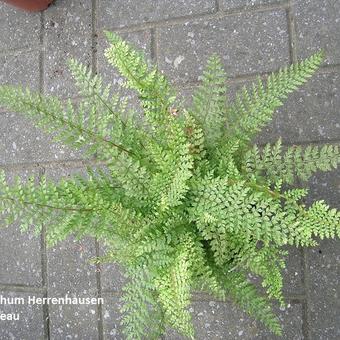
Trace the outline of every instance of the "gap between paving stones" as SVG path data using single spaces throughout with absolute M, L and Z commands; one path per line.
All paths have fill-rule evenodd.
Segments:
M 279 9 L 288 9 L 288 1 L 283 1 L 275 4 L 265 4 L 255 5 L 251 7 L 238 8 L 233 10 L 227 11 L 223 11 L 219 10 L 214 13 L 202 14 L 196 14 L 184 16 L 177 18 L 162 19 L 150 22 L 130 25 L 125 27 L 117 27 L 111 26 L 100 27 L 100 30 L 107 30 L 119 33 L 132 32 L 148 29 L 154 28 L 158 28 L 169 27 L 179 25 L 192 21 L 202 19 L 210 20 L 213 19 L 220 19 L 231 16 L 242 14 L 251 14 L 259 12 L 268 12 Z

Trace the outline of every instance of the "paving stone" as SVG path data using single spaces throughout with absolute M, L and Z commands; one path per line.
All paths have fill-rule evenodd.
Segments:
M 259 323 L 255 321 L 237 307 L 230 303 L 224 303 L 213 301 L 195 301 L 190 308 L 196 333 L 196 339 L 231 339 L 229 340 L 238 339 L 252 339 L 281 339 L 272 334 Z M 104 339 L 124 339 L 120 323 L 122 316 L 119 311 L 122 305 L 117 296 L 105 294 L 104 297 L 103 314 L 104 334 Z M 290 304 L 288 303 L 286 307 L 281 309 L 277 308 L 275 310 L 283 327 L 283 336 L 290 340 L 299 340 L 303 339 L 302 332 L 302 309 L 300 304 Z M 165 340 L 181 340 L 187 339 L 173 330 L 168 330 Z
M 120 323 L 122 319 L 122 314 L 120 313 L 120 309 L 122 305 L 118 296 L 111 294 L 103 294 L 104 302 L 102 309 L 103 326 L 104 340 L 119 340 L 126 339 L 122 332 L 122 327 Z
M 0 57 L 0 85 L 19 85 L 28 87 L 32 90 L 39 90 L 39 54 L 38 50 L 33 52 L 21 53 L 14 55 L 8 55 Z M 27 67 L 28 64 L 31 67 Z
M 114 263 L 109 263 L 111 264 L 102 264 L 101 267 L 101 276 L 102 290 L 105 291 L 120 291 L 125 284 L 126 283 L 126 279 L 124 276 L 124 271 L 122 267 L 118 264 Z
M 98 311 L 96 305 L 54 305 L 49 307 L 50 323 L 50 334 L 52 339 L 99 339 L 98 330 Z
M 300 340 L 305 339 L 303 332 L 303 326 L 302 305 L 298 303 L 287 303 L 286 307 L 280 308 L 276 307 L 275 311 L 278 316 L 283 330 L 283 336 L 275 336 L 262 325 L 259 325 L 259 330 L 255 339 L 264 340 L 279 340 L 284 338 L 291 340 Z
M 17 298 L 19 299 L 23 299 L 24 304 L 0 304 L 0 313 L 13 314 L 17 319 L 17 314 L 19 314 L 19 320 L 5 321 L 0 321 L 0 338 L 5 340 L 10 339 L 35 339 L 40 340 L 44 339 L 43 307 L 42 305 L 34 304 L 28 304 L 29 296 L 34 296 L 38 298 L 43 298 L 41 294 L 34 293 L 12 292 L 1 291 L 0 294 L 6 301 Z
M 339 138 L 340 134 L 340 113 L 339 109 L 340 101 L 340 95 L 339 91 L 340 85 L 340 75 L 335 73 L 313 75 L 315 76 L 298 91 L 290 95 L 276 115 L 272 123 L 265 128 L 261 138 L 267 141 L 275 141 L 278 136 L 282 136 L 284 141 L 291 142 L 325 141 Z
M 44 175 L 49 179 L 53 180 L 57 182 L 61 180 L 62 179 L 66 179 L 71 178 L 75 175 L 81 175 L 85 177 L 86 177 L 86 169 L 84 165 L 80 162 L 81 163 L 72 166 L 66 162 L 67 163 L 58 163 L 58 164 L 51 167 L 46 167 L 45 169 L 45 173 Z
M 91 50 L 92 38 L 91 11 L 92 5 L 90 0 L 81 1 L 75 0 L 57 1 L 45 13 L 45 93 L 63 96 L 64 97 L 70 97 L 78 95 L 78 93 L 67 66 L 67 59 L 74 58 L 82 62 L 86 65 L 91 65 Z
M 158 44 L 160 68 L 177 83 L 194 82 L 198 80 L 209 56 L 215 53 L 221 57 L 229 76 L 233 76 L 271 71 L 288 63 L 289 59 L 289 50 L 286 17 L 286 13 L 280 10 L 270 12 L 241 14 L 210 20 L 199 20 L 181 25 L 159 29 L 159 39 Z
M 173 18 L 213 12 L 215 8 L 215 0 L 198 0 L 189 2 L 184 0 L 170 0 L 156 1 L 148 0 L 141 2 L 134 0 L 118 0 L 113 3 L 109 0 L 102 0 L 97 4 L 99 5 L 98 14 L 99 27 L 114 28 L 134 25 L 149 22 L 153 22 Z
M 47 256 L 48 262 L 48 297 L 63 297 L 67 295 L 70 297 L 85 297 L 93 298 L 97 297 L 96 266 L 88 262 L 95 257 L 95 248 L 93 239 L 86 239 L 79 241 L 70 237 L 58 245 L 48 250 Z M 98 339 L 98 333 L 97 328 L 98 310 L 98 305 L 49 305 L 51 337 L 56 338 L 71 339 L 75 338 L 82 339 Z
M 321 1 L 317 0 L 299 0 L 293 2 L 294 15 L 296 24 L 297 47 L 298 56 L 302 58 L 309 56 L 313 53 L 321 48 L 325 50 L 327 56 L 326 63 L 329 64 L 340 64 L 340 41 L 338 37 L 340 28 L 340 2 L 336 0 Z
M 50 292 L 70 294 L 75 293 L 88 294 L 93 293 L 97 290 L 96 283 L 96 269 L 95 265 L 90 263 L 90 261 L 95 255 L 94 239 L 75 240 L 73 237 L 69 237 L 68 239 L 48 250 L 48 264 L 49 290 Z
M 307 204 L 311 204 L 315 200 L 325 199 L 323 200 L 333 208 L 340 209 L 340 168 L 333 170 L 328 172 L 318 173 L 313 176 L 305 185 L 308 187 L 309 193 Z M 334 145 L 339 145 L 339 143 L 334 143 Z
M 237 307 L 230 303 L 221 303 L 213 301 L 198 301 L 193 303 L 190 309 L 192 314 L 196 333 L 196 339 L 228 339 L 232 340 L 237 339 L 247 340 L 260 339 L 279 339 L 282 337 L 277 337 L 270 332 L 257 322 L 252 319 Z M 283 336 L 291 340 L 299 340 L 303 338 L 302 333 L 302 312 L 301 305 L 297 304 L 288 304 L 286 308 L 277 309 L 277 313 L 283 327 Z M 166 336 L 167 340 L 183 340 L 186 338 L 171 329 Z
M 328 240 L 320 241 L 318 246 L 306 250 L 307 258 L 307 268 L 309 272 L 309 298 L 311 335 L 312 339 L 331 340 L 340 339 L 340 317 L 339 313 L 340 303 L 339 293 L 340 261 L 340 239 Z M 332 207 L 340 209 L 340 169 L 331 172 L 315 175 L 309 182 L 310 194 L 308 204 L 315 200 L 323 199 Z
M 33 51 L 34 52 L 21 53 L 12 55 L 0 56 L 0 85 L 19 85 L 28 87 L 32 90 L 39 91 L 39 52 Z M 0 108 L 1 111 L 4 111 L 4 108 Z M 26 67 L 31 64 L 30 68 Z
M 310 324 L 312 339 L 329 340 L 335 340 L 340 338 L 340 316 L 339 312 L 340 304 L 339 292 L 340 258 L 340 241 L 338 240 L 327 240 L 321 241 L 317 247 L 307 250 L 307 267 L 309 271 L 310 280 L 309 293 L 309 302 L 311 323 Z
M 191 86 L 193 87 L 186 87 L 182 88 L 180 87 L 176 87 L 176 90 L 177 98 L 179 101 L 180 105 L 184 107 L 185 109 L 189 109 L 191 106 L 193 101 L 192 97 L 194 93 L 197 88 L 196 86 Z
M 127 280 L 124 275 L 124 271 L 120 264 L 114 263 L 104 263 L 102 264 L 101 265 L 101 280 L 102 290 L 106 292 L 110 291 L 114 292 L 121 291 L 122 287 L 126 284 Z M 101 256 L 105 256 L 105 245 L 101 245 L 100 248 L 100 254 Z
M 37 162 L 61 160 L 78 159 L 81 157 L 81 152 L 72 150 L 70 148 L 58 143 L 53 142 L 52 137 L 38 130 L 29 120 L 22 115 L 13 113 L 0 113 L 0 164 L 32 163 Z
M 0 230 L 0 255 L 1 259 L 0 266 L 0 284 L 24 285 L 35 286 L 41 285 L 41 265 L 40 242 L 40 237 L 32 234 L 34 232 L 21 233 L 19 224 L 14 224 Z
M 281 1 L 279 0 L 220 0 L 220 7 L 221 9 L 226 11 L 231 10 L 249 8 L 260 5 L 265 5 L 278 3 Z
M 290 253 L 287 257 L 286 264 L 286 268 L 283 269 L 283 291 L 285 296 L 294 296 L 304 294 L 303 280 L 302 261 L 302 255 L 301 250 L 295 247 L 286 247 L 286 250 Z
M 33 231 L 25 232 L 21 232 L 19 222 L 6 227 L 0 228 L 0 284 L 34 286 L 41 286 L 42 282 L 40 236 L 34 235 Z M 22 180 L 27 181 L 30 176 L 38 176 L 38 170 L 24 170 L 7 172 L 6 170 L 7 184 L 13 184 L 14 177 L 19 176 Z
M 10 49 L 25 48 L 39 45 L 40 39 L 40 13 L 28 13 L 9 5 L 1 2 L 0 7 L 0 28 L 1 34 L 0 47 L 0 51 L 6 51 Z

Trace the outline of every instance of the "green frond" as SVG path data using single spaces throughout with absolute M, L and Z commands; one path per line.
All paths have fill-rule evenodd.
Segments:
M 296 207 L 296 220 L 297 218 L 295 229 L 290 234 L 290 243 L 299 246 L 314 246 L 318 243 L 314 240 L 317 238 L 331 238 L 340 237 L 340 212 L 335 209 L 331 209 L 324 201 L 316 201 L 307 209 L 300 207 Z
M 191 293 L 190 291 L 192 278 L 190 269 L 191 261 L 185 239 L 184 243 L 179 246 L 176 252 L 176 256 L 172 264 L 166 269 L 164 271 L 156 281 L 155 285 L 158 293 L 158 299 L 160 302 L 164 311 L 165 321 L 171 326 L 190 338 L 193 338 L 194 332 L 191 320 L 191 316 L 188 310 L 190 302 Z
M 254 250 L 245 255 L 242 261 L 245 267 L 252 273 L 262 278 L 262 286 L 265 287 L 269 298 L 276 299 L 283 305 L 283 297 L 282 292 L 283 284 L 283 280 L 281 272 L 285 265 L 283 258 L 286 254 L 273 246 L 270 247 L 266 246 L 259 249 Z
M 285 68 L 281 69 L 276 73 L 271 73 L 264 85 L 260 77 L 258 77 L 257 85 L 253 85 L 251 92 L 244 87 L 241 92 L 237 94 L 236 100 L 234 104 L 228 107 L 225 121 L 228 127 L 225 132 L 226 138 L 236 138 L 243 142 L 247 142 L 253 138 L 255 134 L 259 132 L 272 118 L 274 112 L 278 107 L 283 105 L 282 100 L 287 98 L 288 94 L 294 91 L 308 80 L 316 71 L 324 59 L 324 52 L 318 52 L 309 58 Z
M 92 103 L 96 103 L 99 107 L 104 106 L 108 110 L 114 115 L 111 111 L 113 107 L 117 106 L 119 103 L 119 96 L 114 96 L 110 99 L 110 92 L 111 86 L 109 85 L 103 87 L 103 82 L 100 76 L 93 73 L 88 67 L 74 59 L 70 59 L 68 62 L 68 66 L 78 88 L 81 95 L 87 99 L 92 101 Z
M 307 180 L 318 171 L 329 171 L 335 169 L 340 162 L 340 156 L 339 147 L 332 145 L 314 146 L 310 145 L 304 148 L 300 146 L 292 146 L 283 151 L 280 138 L 274 145 L 267 144 L 262 151 L 256 145 L 246 153 L 244 160 L 245 168 L 245 172 L 250 175 L 264 176 L 274 182 L 280 180 L 284 183 L 292 184 L 296 179 Z
M 209 59 L 205 70 L 202 76 L 202 83 L 193 95 L 193 108 L 190 110 L 199 123 L 204 132 L 205 138 L 209 147 L 214 147 L 215 143 L 221 138 L 224 126 L 224 118 L 226 111 L 226 75 L 220 59 L 217 55 L 213 55 Z
M 184 126 L 186 136 L 189 144 L 189 152 L 192 156 L 194 161 L 197 165 L 205 158 L 206 154 L 204 138 L 204 132 L 195 119 L 188 113 L 184 113 L 186 114 L 185 127 Z
M 110 32 L 105 32 L 107 39 L 111 46 L 105 51 L 105 55 L 111 65 L 113 65 L 126 79 L 125 86 L 137 91 L 143 107 L 145 116 L 155 132 L 166 130 L 166 123 L 170 116 L 170 110 L 171 106 L 174 102 L 175 98 L 174 94 L 165 77 L 155 68 L 150 68 L 145 60 L 145 57 L 139 52 L 137 52 L 119 36 Z
M 121 152 L 130 153 L 132 152 L 119 143 L 119 136 L 113 136 L 116 128 L 112 128 L 109 133 L 105 128 L 102 130 L 100 124 L 97 124 L 98 118 L 94 109 L 90 113 L 85 109 L 84 105 L 79 105 L 78 109 L 69 99 L 65 104 L 57 98 L 51 96 L 45 97 L 38 93 L 34 93 L 28 90 L 5 85 L 0 87 L 0 101 L 7 109 L 24 114 L 33 120 L 36 125 L 48 133 L 52 134 L 55 140 L 59 141 L 78 149 L 84 149 L 85 153 L 90 157 L 95 153 L 103 160 L 110 159 Z
M 276 335 L 282 335 L 282 329 L 277 316 L 273 312 L 271 307 L 267 299 L 259 294 L 254 284 L 249 282 L 243 273 L 235 272 L 228 272 L 223 275 L 220 275 L 220 281 L 228 296 L 248 313 L 260 321 Z
M 128 270 L 127 275 L 130 281 L 123 289 L 124 295 L 121 299 L 123 303 L 121 310 L 123 317 L 122 323 L 124 326 L 124 333 L 127 340 L 135 340 L 144 339 L 147 333 L 149 339 L 159 339 L 164 333 L 164 327 L 161 322 L 163 320 L 162 311 L 158 306 L 155 295 L 150 284 L 151 279 L 148 271 L 142 267 L 133 267 Z

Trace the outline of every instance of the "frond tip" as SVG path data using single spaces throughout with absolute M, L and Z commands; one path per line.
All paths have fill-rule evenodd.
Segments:
M 316 53 L 309 58 L 287 67 L 281 69 L 277 72 L 270 75 L 264 84 L 260 77 L 258 77 L 257 84 L 253 86 L 250 92 L 245 88 L 237 95 L 235 103 L 229 107 L 226 117 L 226 123 L 228 127 L 226 131 L 226 136 L 234 136 L 242 141 L 248 141 L 266 125 L 272 118 L 274 112 L 278 107 L 283 105 L 282 100 L 287 98 L 288 94 L 294 91 L 303 84 L 314 74 L 321 64 L 324 59 L 324 53 L 321 51 Z

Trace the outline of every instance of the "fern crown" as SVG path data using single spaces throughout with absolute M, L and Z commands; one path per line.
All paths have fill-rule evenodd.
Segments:
M 281 327 L 269 304 L 276 299 L 283 305 L 281 271 L 285 264 L 284 245 L 315 246 L 318 238 L 331 238 L 340 236 L 340 213 L 320 200 L 307 207 L 302 202 L 308 190 L 290 187 L 298 180 L 306 181 L 317 171 L 333 170 L 340 161 L 339 146 L 283 146 L 281 140 L 262 148 L 253 144 L 254 137 L 273 118 L 273 114 L 290 93 L 306 82 L 318 68 L 324 57 L 320 51 L 305 60 L 272 74 L 264 82 L 260 77 L 250 89 L 243 88 L 231 104 L 226 99 L 226 76 L 219 58 L 214 55 L 209 59 L 200 85 L 194 93 L 192 105 L 185 108 L 163 74 L 146 63 L 142 54 L 137 52 L 117 35 L 106 32 L 110 46 L 104 53 L 110 64 L 117 68 L 126 81 L 123 86 L 137 92 L 143 113 L 141 118 L 128 107 L 126 101 L 111 93 L 111 88 L 79 62 L 71 60 L 69 65 L 82 99 L 78 104 L 7 85 L 0 86 L 0 104 L 13 111 L 23 113 L 57 140 L 83 151 L 88 158 L 102 165 L 87 169 L 87 176 L 61 180 L 57 183 L 42 177 L 37 185 L 17 179 L 14 185 L 8 185 L 4 171 L 0 177 L 0 210 L 5 226 L 19 220 L 23 231 L 34 227 L 37 233 L 46 224 L 48 241 L 52 245 L 72 234 L 96 237 L 107 245 L 108 253 L 100 261 L 114 261 L 123 265 L 130 282 L 125 286 L 122 306 L 124 331 L 127 339 L 159 338 L 170 326 L 190 338 L 195 338 L 189 308 L 192 291 L 199 290 L 210 293 L 218 299 L 231 299 L 277 334 L 281 334 Z M 259 277 L 265 290 L 262 294 L 248 279 L 249 274 Z

